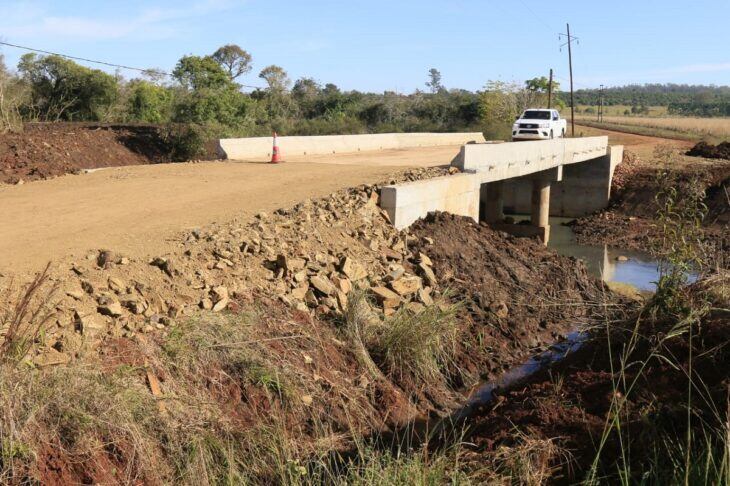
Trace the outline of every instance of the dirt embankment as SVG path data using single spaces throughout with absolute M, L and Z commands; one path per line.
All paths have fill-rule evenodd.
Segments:
M 472 460 L 476 466 L 485 454 L 489 457 L 503 449 L 523 452 L 516 459 L 529 460 L 546 483 L 575 484 L 590 477 L 591 466 L 596 466 L 593 477 L 612 484 L 623 473 L 622 481 L 640 482 L 642 474 L 653 477 L 661 484 L 674 484 L 684 481 L 683 468 L 687 453 L 686 440 L 689 428 L 693 434 L 692 463 L 698 467 L 688 475 L 690 484 L 702 484 L 701 478 L 727 478 L 726 472 L 719 473 L 726 441 L 729 382 L 727 364 L 730 360 L 730 320 L 727 315 L 730 275 L 726 273 L 681 291 L 681 296 L 691 313 L 684 325 L 677 323 L 683 316 L 657 311 L 661 298 L 640 313 L 610 327 L 595 331 L 591 339 L 579 350 L 525 382 L 497 391 L 494 399 L 477 413 L 468 441 L 474 444 Z M 714 465 L 700 453 L 709 446 L 717 448 Z
M 97 125 L 85 123 L 39 123 L 25 125 L 22 131 L 0 134 L 0 182 L 13 184 L 35 180 L 52 178 L 60 175 L 77 173 L 82 170 L 96 168 L 146 164 L 170 161 L 170 150 L 161 133 L 161 127 L 150 125 Z
M 730 160 L 730 142 L 723 142 L 717 145 L 713 145 L 703 141 L 698 143 L 687 152 L 687 155 L 708 158 Z
M 615 247 L 650 251 L 661 236 L 661 229 L 657 217 L 658 206 L 657 195 L 672 188 L 676 190 L 675 200 L 680 205 L 685 196 L 698 189 L 705 191 L 704 203 L 706 207 L 703 230 L 709 253 L 720 265 L 727 268 L 730 264 L 730 179 L 730 163 L 675 154 L 674 164 L 665 167 L 670 175 L 661 183 L 658 175 L 660 166 L 626 151 L 623 163 L 617 167 L 613 183 L 611 203 L 607 210 L 592 216 L 580 219 L 573 223 L 573 228 L 579 243 L 600 245 L 605 244 Z
M 471 353 L 473 357 L 482 356 L 477 362 L 483 377 L 492 379 L 525 357 L 525 349 L 534 350 L 560 340 L 593 317 L 592 306 L 600 304 L 604 297 L 602 285 L 588 274 L 582 261 L 566 257 L 559 257 L 551 250 L 528 239 L 519 238 L 489 229 L 466 218 L 443 213 L 435 213 L 413 225 L 411 230 L 418 238 L 413 247 L 430 255 L 442 286 L 463 302 L 470 318 L 464 322 L 470 325 L 465 335 L 483 339 L 487 353 Z
M 33 422 L 11 424 L 33 459 L 21 473 L 44 482 L 84 481 L 111 482 L 123 477 L 152 482 L 169 480 L 180 465 L 173 449 L 159 446 L 160 429 L 185 423 L 172 436 L 198 431 L 209 441 L 220 433 L 237 447 L 252 447 L 263 426 L 271 427 L 274 417 L 301 458 L 352 446 L 352 435 L 378 434 L 429 414 L 446 415 L 465 399 L 459 390 L 485 376 L 494 376 L 592 317 L 604 292 L 577 261 L 556 255 L 535 242 L 497 233 L 466 218 L 438 214 L 406 231 L 395 231 L 377 204 L 377 186 L 362 186 L 247 221 L 216 225 L 180 235 L 175 250 L 151 260 L 136 260 L 105 249 L 52 275 L 60 290 L 42 342 L 32 354 L 34 387 L 50 376 L 62 381 L 66 370 L 96 370 L 107 384 L 125 370 L 124 389 L 140 394 L 135 403 L 150 404 L 134 437 L 124 435 L 124 428 L 86 427 L 83 437 L 94 436 L 94 441 L 66 437 L 64 431 L 79 432 L 68 420 L 61 402 L 37 414 Z M 99 396 L 94 404 L 74 404 L 74 410 L 102 417 L 101 424 L 122 419 L 108 415 L 124 409 L 96 406 L 107 402 Z M 129 443 L 141 438 L 153 442 L 148 450 Z M 64 397 L 107 392 L 78 389 Z M 139 456 L 140 449 L 153 451 L 148 459 Z M 86 447 L 92 443 L 108 444 L 104 449 Z M 13 407 L 34 406 L 31 399 Z M 81 387 L 82 372 L 72 386 Z M 38 435 L 38 427 L 54 427 Z M 246 458 L 260 452 L 242 451 Z

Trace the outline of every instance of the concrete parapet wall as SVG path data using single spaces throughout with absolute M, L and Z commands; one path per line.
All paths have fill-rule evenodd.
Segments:
M 562 180 L 552 182 L 550 197 L 550 216 L 582 217 L 605 208 L 609 204 L 612 177 L 616 166 L 621 162 L 623 155 L 623 146 L 610 146 L 607 155 L 573 165 L 564 165 L 562 175 Z M 509 180 L 505 180 L 503 190 L 503 199 L 504 210 L 510 213 L 529 214 L 531 207 L 531 194 L 532 180 L 530 176 Z
M 398 229 L 406 228 L 415 221 L 434 211 L 443 211 L 458 215 L 467 216 L 477 221 L 479 217 L 479 178 L 474 174 L 457 174 L 450 176 L 446 176 L 396 185 L 386 186 L 381 189 L 380 205 L 388 214 L 394 226 Z
M 399 133 L 348 135 L 307 136 L 284 136 L 278 137 L 279 147 L 284 158 L 291 156 L 320 155 L 336 153 L 350 153 L 362 151 L 367 151 L 449 145 L 459 145 L 471 143 L 481 143 L 485 142 L 483 134 L 479 132 L 467 132 L 465 133 Z M 265 160 L 271 156 L 272 148 L 272 137 L 254 137 L 250 138 L 226 139 L 219 140 L 219 152 L 230 160 Z
M 465 172 L 475 172 L 481 174 L 481 179 L 483 183 L 513 178 L 553 168 L 562 165 L 572 164 L 596 158 L 607 154 L 608 139 L 605 135 L 600 137 L 569 138 L 541 141 L 530 141 L 514 143 L 492 144 L 469 144 L 462 147 L 459 155 L 455 160 L 453 165 Z

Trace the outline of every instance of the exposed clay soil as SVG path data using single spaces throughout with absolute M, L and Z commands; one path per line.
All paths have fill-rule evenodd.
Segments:
M 161 137 L 157 126 L 147 125 L 102 125 L 63 123 L 39 123 L 37 124 L 26 124 L 22 131 L 0 134 L 0 183 L 16 183 L 55 177 L 60 175 L 77 173 L 85 169 L 146 164 L 170 161 L 168 155 L 169 150 Z
M 467 441 L 474 443 L 474 463 L 478 465 L 480 454 L 496 452 L 502 446 L 510 447 L 533 440 L 552 440 L 564 453 L 550 458 L 551 467 L 556 467 L 547 483 L 572 484 L 583 480 L 596 455 L 612 404 L 622 401 L 621 423 L 623 447 L 616 432 L 609 435 L 601 455 L 598 476 L 609 482 L 616 481 L 622 448 L 628 449 L 633 473 L 639 474 L 658 464 L 652 456 L 660 441 L 672 437 L 682 444 L 686 435 L 689 364 L 690 349 L 687 332 L 668 337 L 678 318 L 667 316 L 654 320 L 644 315 L 635 348 L 629 357 L 624 355 L 637 315 L 611 328 L 611 344 L 609 348 L 605 329 L 597 332 L 582 348 L 562 361 L 538 373 L 528 381 L 497 391 L 494 401 L 481 407 L 474 421 L 474 429 Z M 697 425 L 701 423 L 722 430 L 727 419 L 727 398 L 730 387 L 727 365 L 730 360 L 730 321 L 727 312 L 727 274 L 722 285 L 716 276 L 711 285 L 716 289 L 724 287 L 725 296 L 710 300 L 716 307 L 693 326 L 692 366 L 695 382 L 692 420 L 698 438 L 702 436 Z M 620 379 L 618 360 L 621 355 L 631 364 Z M 687 292 L 689 300 L 698 297 L 704 290 L 699 284 Z M 634 384 L 630 392 L 627 384 Z
M 725 159 L 730 160 L 730 142 L 723 142 L 717 145 L 713 145 L 703 141 L 701 141 L 688 151 L 686 155 L 716 159 Z
M 605 297 L 602 284 L 588 275 L 583 262 L 573 258 L 560 256 L 532 239 L 519 238 L 493 230 L 468 218 L 444 213 L 432 213 L 426 219 L 416 222 L 410 229 L 419 239 L 414 248 L 430 256 L 442 287 L 464 303 L 467 314 L 465 334 L 471 340 L 483 341 L 482 349 L 465 350 L 464 364 L 481 371 L 483 377 L 492 379 L 529 354 L 565 337 L 566 334 L 596 317 L 591 309 Z

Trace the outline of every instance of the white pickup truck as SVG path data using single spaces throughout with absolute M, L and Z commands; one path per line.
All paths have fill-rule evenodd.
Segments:
M 524 111 L 520 117 L 515 122 L 512 129 L 512 141 L 527 140 L 541 140 L 552 139 L 558 137 L 564 137 L 566 132 L 567 124 L 565 119 L 561 119 L 559 111 L 551 109 L 529 109 Z

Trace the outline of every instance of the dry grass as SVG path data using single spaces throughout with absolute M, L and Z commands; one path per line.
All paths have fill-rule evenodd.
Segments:
M 645 117 L 623 116 L 604 116 L 603 123 L 608 124 L 612 124 L 630 127 L 637 127 L 672 132 L 685 135 L 690 135 L 700 138 L 709 138 L 715 140 L 726 140 L 730 139 L 730 118 L 708 118 L 686 117 Z M 591 116 L 576 116 L 576 120 L 595 121 L 595 117 Z
M 405 308 L 399 309 L 395 314 L 381 321 L 374 316 L 365 291 L 358 290 L 350 296 L 345 314 L 343 327 L 348 338 L 352 341 L 360 361 L 376 377 L 380 377 L 384 374 L 400 386 L 411 391 L 415 391 L 427 384 L 446 383 L 449 370 L 458 369 L 454 366 L 458 334 L 457 317 L 459 305 L 447 303 L 445 299 L 436 305 L 428 306 L 417 314 Z
M 0 361 L 7 362 L 18 362 L 24 358 L 33 344 L 39 340 L 45 326 L 52 316 L 53 299 L 57 290 L 57 284 L 48 284 L 49 263 L 42 272 L 38 273 L 28 285 L 19 289 L 14 289 L 12 284 L 0 294 L 0 334 L 2 334 L 0 341 Z

